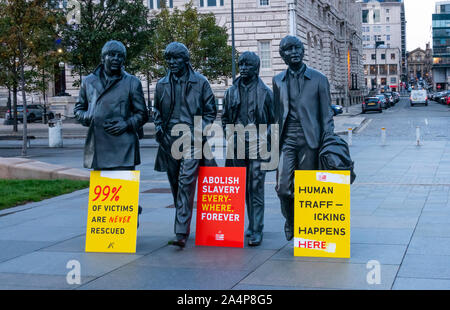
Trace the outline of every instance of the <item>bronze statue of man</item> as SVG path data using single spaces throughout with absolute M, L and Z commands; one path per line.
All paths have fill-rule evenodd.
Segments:
M 83 78 L 77 102 L 74 109 L 75 118 L 83 125 L 89 127 L 84 150 L 84 167 L 96 170 L 134 170 L 136 165 L 140 165 L 140 156 L 138 132 L 148 120 L 148 113 L 140 80 L 136 77 L 127 73 L 123 68 L 126 57 L 126 47 L 120 42 L 112 40 L 107 42 L 102 49 L 101 56 L 101 64 L 87 77 Z
M 239 145 L 237 142 L 237 136 L 233 137 L 234 158 L 227 158 L 226 166 L 242 167 L 246 167 L 246 199 L 248 222 L 248 227 L 246 233 L 248 240 L 248 245 L 253 246 L 259 246 L 263 238 L 264 216 L 264 187 L 266 171 L 261 167 L 262 159 L 258 156 L 257 143 L 259 143 L 259 135 L 266 135 L 266 140 L 271 125 L 275 120 L 273 108 L 273 95 L 271 89 L 267 87 L 259 77 L 260 59 L 255 53 L 246 51 L 238 58 L 239 71 L 240 75 L 229 89 L 225 92 L 222 119 L 222 124 L 225 130 L 228 124 L 239 124 L 247 128 L 251 129 L 250 125 L 257 125 L 253 128 L 257 131 L 260 124 L 267 124 L 267 132 L 258 132 L 253 137 L 249 134 L 245 133 L 244 142 L 243 158 L 239 158 L 237 149 Z M 249 139 L 257 139 L 252 148 Z
M 172 42 L 166 47 L 165 56 L 168 67 L 168 74 L 157 82 L 154 98 L 154 120 L 156 132 L 156 139 L 159 144 L 158 152 L 155 162 L 155 171 L 166 172 L 169 180 L 176 210 L 174 227 L 175 237 L 169 244 L 184 247 L 189 237 L 196 183 L 201 160 L 193 156 L 174 157 L 172 153 L 172 144 L 180 137 L 172 136 L 171 132 L 173 127 L 178 124 L 187 125 L 194 138 L 194 117 L 202 117 L 203 128 L 213 123 L 217 113 L 214 95 L 206 78 L 202 75 L 194 71 L 190 64 L 190 53 L 184 44 L 177 42 Z
M 142 130 L 142 126 L 148 121 L 148 113 L 140 80 L 136 77 L 127 73 L 123 68 L 126 57 L 126 47 L 120 42 L 113 40 L 107 42 L 103 47 L 101 53 L 101 64 L 87 77 L 83 77 L 78 99 L 74 108 L 75 117 L 83 125 L 89 127 L 84 149 L 84 167 L 96 170 L 135 170 L 135 166 L 140 164 L 139 134 Z M 139 215 L 143 207 L 139 206 Z
M 282 213 L 286 220 L 284 228 L 287 241 L 293 237 L 294 215 L 294 176 L 295 170 L 318 170 L 318 152 L 323 134 L 333 134 L 334 128 L 333 113 L 331 107 L 331 99 L 328 79 L 320 72 L 308 67 L 303 63 L 304 47 L 299 38 L 292 36 L 286 36 L 280 41 L 279 52 L 284 62 L 288 65 L 288 69 L 273 77 L 274 103 L 280 131 L 280 147 L 281 151 L 277 174 L 277 181 L 276 190 L 280 200 Z

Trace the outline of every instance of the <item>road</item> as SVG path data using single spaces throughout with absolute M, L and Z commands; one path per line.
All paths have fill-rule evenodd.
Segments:
M 420 127 L 421 136 L 424 142 L 429 141 L 447 141 L 450 137 L 450 126 L 448 126 L 450 118 L 450 108 L 444 105 L 431 101 L 428 106 L 422 105 L 418 105 L 411 107 L 407 98 L 403 97 L 401 101 L 394 106 L 380 113 L 376 112 L 368 112 L 363 115 L 367 118 L 368 124 L 366 128 L 361 130 L 354 137 L 354 141 L 361 142 L 366 140 L 377 139 L 381 137 L 381 128 L 386 128 L 386 132 L 387 140 L 392 142 L 400 140 L 403 141 L 415 141 L 416 133 L 416 126 Z

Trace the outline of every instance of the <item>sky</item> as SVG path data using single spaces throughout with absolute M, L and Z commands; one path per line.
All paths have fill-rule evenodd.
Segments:
M 435 3 L 443 0 L 404 0 L 406 24 L 406 38 L 407 50 L 411 51 L 419 47 L 425 49 L 427 43 L 429 42 L 432 48 L 432 35 L 431 29 L 432 19 L 432 15 L 435 11 Z

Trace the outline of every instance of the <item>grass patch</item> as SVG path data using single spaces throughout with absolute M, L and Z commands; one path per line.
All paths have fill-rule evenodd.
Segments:
M 89 187 L 89 181 L 67 180 L 9 180 L 2 179 L 0 182 L 0 210 L 24 204 L 30 202 L 35 202 L 75 191 Z

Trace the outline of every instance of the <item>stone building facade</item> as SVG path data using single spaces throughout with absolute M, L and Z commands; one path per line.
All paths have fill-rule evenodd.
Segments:
M 393 90 L 400 90 L 401 82 L 407 82 L 407 66 L 406 43 L 406 26 L 404 0 L 363 0 L 362 9 L 362 33 L 364 54 L 363 59 L 365 66 L 381 65 L 382 66 L 386 65 L 386 60 L 391 63 L 387 65 L 397 65 L 397 75 L 379 75 L 370 74 L 366 76 L 366 84 L 369 89 L 376 89 L 380 90 L 389 87 Z M 391 59 L 391 54 L 395 53 L 396 49 L 400 51 L 400 55 L 395 59 Z M 387 59 L 379 59 L 384 53 Z M 377 55 L 376 59 L 372 59 L 373 55 Z M 378 67 L 378 71 L 383 70 L 383 68 Z M 364 70 L 367 71 L 367 66 Z
M 414 85 L 418 81 L 421 79 L 426 80 L 427 84 L 432 85 L 432 66 L 433 62 L 432 51 L 428 42 L 425 50 L 418 48 L 408 53 L 408 75 L 409 83 Z
M 376 49 L 364 49 L 364 63 L 365 83 L 370 90 L 386 90 L 399 91 L 399 84 L 401 80 L 401 51 L 398 47 L 394 48 L 388 48 L 384 46 Z

